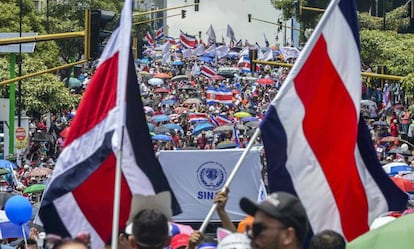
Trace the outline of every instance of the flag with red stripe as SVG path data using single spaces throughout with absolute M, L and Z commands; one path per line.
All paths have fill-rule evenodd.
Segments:
M 272 102 L 260 127 L 267 157 L 268 177 L 270 191 L 286 191 L 297 195 L 304 205 L 313 231 L 319 232 L 325 229 L 332 229 L 342 234 L 349 241 L 366 232 L 374 219 L 388 210 L 404 210 L 407 203 L 407 195 L 398 188 L 385 173 L 378 160 L 364 120 L 360 117 L 360 104 L 361 96 L 359 31 L 355 0 L 333 0 L 330 4 L 276 97 Z
M 208 121 L 208 117 L 206 113 L 189 113 L 188 118 L 189 122 L 193 122 Z
M 117 157 L 118 152 L 122 145 L 121 168 L 122 172 L 121 181 L 119 223 L 119 231 L 125 228 L 127 220 L 131 218 L 142 206 L 161 208 L 165 213 L 176 214 L 180 213 L 180 208 L 159 163 L 154 154 L 138 86 L 135 68 L 130 48 L 130 37 L 132 18 L 132 0 L 126 0 L 121 17 L 120 26 L 113 33 L 101 56 L 99 64 L 77 110 L 76 116 L 73 121 L 62 152 L 59 157 L 52 176 L 48 183 L 42 199 L 39 215 L 40 219 L 47 234 L 55 234 L 64 238 L 73 237 L 79 233 L 85 231 L 90 233 L 93 249 L 103 248 L 104 244 L 111 238 L 114 197 L 115 176 Z M 155 206 L 149 205 L 148 198 L 161 202 Z
M 156 34 L 155 39 L 158 40 L 162 39 L 164 36 L 164 32 L 163 27 L 161 27 L 157 30 Z
M 205 65 L 204 64 L 201 68 L 201 74 L 202 74 L 207 77 L 211 78 L 212 76 L 216 75 L 216 71 L 213 71 L 215 70 Z
M 218 103 L 226 104 L 230 105 L 233 104 L 233 95 L 231 90 L 229 89 L 220 89 L 212 87 L 208 87 L 206 91 L 206 102 L 207 104 L 212 105 Z
M 196 47 L 198 43 L 196 38 L 193 36 L 186 34 L 182 31 L 180 31 L 180 40 L 181 44 L 187 48 L 194 48 Z
M 149 31 L 147 31 L 145 36 L 144 39 L 145 40 L 153 47 L 155 46 L 155 44 L 154 40 L 151 35 Z

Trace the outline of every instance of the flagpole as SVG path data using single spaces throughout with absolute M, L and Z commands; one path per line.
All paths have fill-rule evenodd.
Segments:
M 260 134 L 260 129 L 256 128 L 255 132 L 250 139 L 250 140 L 247 146 L 244 150 L 241 156 L 237 162 L 233 170 L 225 183 L 223 188 L 220 192 L 225 192 L 227 187 L 228 189 L 237 172 L 241 166 L 247 155 L 253 146 L 256 140 L 256 139 Z M 218 204 L 214 203 L 208 213 L 201 226 L 199 230 L 202 234 L 203 233 L 216 209 Z
M 120 142 L 118 144 L 120 145 L 116 153 L 116 164 L 114 194 L 113 212 L 112 232 L 111 245 L 111 249 L 116 249 L 118 248 L 118 244 L 119 222 L 120 205 L 121 187 L 121 173 L 122 151 L 123 145 L 122 147 L 123 142 L 124 128 L 125 127 L 121 126 L 121 132 L 117 134 L 121 134 L 121 137 L 119 138 Z

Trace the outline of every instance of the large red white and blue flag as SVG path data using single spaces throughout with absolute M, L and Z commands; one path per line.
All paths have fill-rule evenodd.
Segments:
M 54 171 L 44 193 L 39 213 L 40 219 L 47 234 L 55 234 L 64 238 L 73 237 L 79 233 L 85 231 L 91 233 L 92 249 L 103 248 L 104 244 L 111 238 L 114 197 L 116 162 L 120 160 L 122 173 L 121 180 L 119 223 L 119 231 L 125 228 L 127 220 L 132 218 L 139 208 L 144 208 L 148 199 L 161 201 L 155 206 L 165 212 L 176 214 L 180 213 L 180 208 L 160 165 L 154 154 L 145 117 L 130 46 L 130 38 L 132 18 L 132 0 L 126 0 L 121 16 L 120 25 L 113 33 L 101 56 L 99 64 L 84 95 L 70 128 L 63 151 L 59 157 Z M 122 146 L 122 156 L 117 158 L 117 153 Z
M 361 97 L 359 31 L 355 0 L 333 0 L 315 30 L 277 95 L 272 102 L 260 127 L 267 159 L 269 191 L 286 191 L 297 195 L 305 206 L 312 230 L 316 232 L 326 229 L 332 229 L 344 235 L 346 240 L 350 241 L 369 230 L 369 226 L 375 218 L 389 210 L 404 210 L 407 203 L 407 196 L 391 180 L 383 170 L 378 160 L 365 123 L 360 114 L 360 103 Z
M 209 86 L 206 90 L 206 103 L 209 105 L 213 105 L 217 103 L 227 104 L 228 105 L 232 105 L 233 103 L 233 95 L 231 90 L 229 89 L 225 89 L 210 87 Z

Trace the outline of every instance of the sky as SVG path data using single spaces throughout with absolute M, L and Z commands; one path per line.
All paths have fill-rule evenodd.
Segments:
M 252 17 L 272 22 L 277 22 L 278 17 L 281 12 L 277 10 L 271 5 L 270 0 L 200 0 L 199 12 L 195 12 L 193 6 L 185 8 L 186 12 L 186 18 L 182 20 L 181 16 L 168 18 L 167 23 L 169 36 L 179 37 L 180 29 L 189 34 L 198 35 L 199 31 L 202 31 L 202 37 L 203 41 L 207 41 L 206 33 L 211 23 L 216 34 L 216 38 L 217 42 L 221 42 L 223 34 L 227 43 L 229 42 L 229 38 L 226 37 L 227 23 L 233 28 L 236 39 L 246 39 L 251 43 L 257 42 L 264 47 L 264 33 L 272 46 L 276 43 L 277 27 L 276 25 L 261 22 L 254 20 L 250 23 L 248 21 L 248 13 L 252 14 Z M 168 8 L 189 4 L 193 4 L 194 0 L 167 0 L 167 4 Z M 167 15 L 171 15 L 181 13 L 180 9 L 168 11 Z

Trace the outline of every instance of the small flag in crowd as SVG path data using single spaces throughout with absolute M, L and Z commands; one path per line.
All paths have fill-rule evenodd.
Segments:
M 87 231 L 91 234 L 92 249 L 100 249 L 110 240 L 113 228 L 111 220 L 113 216 L 116 161 L 120 160 L 122 170 L 120 198 L 119 223 L 119 231 L 125 228 L 127 220 L 133 217 L 140 207 L 159 208 L 165 213 L 176 214 L 180 213 L 180 208 L 160 165 L 154 154 L 142 103 L 133 59 L 131 55 L 130 40 L 132 17 L 132 0 L 126 0 L 123 9 L 119 26 L 113 33 L 99 60 L 99 64 L 83 97 L 66 139 L 64 149 L 59 157 L 52 177 L 49 181 L 43 196 L 39 212 L 39 216 L 46 233 L 58 235 L 64 238 L 75 237 L 78 233 Z M 159 202 L 157 206 L 150 206 L 148 200 L 142 201 L 146 195 Z M 120 147 L 122 147 L 122 158 L 117 158 Z
M 168 36 L 165 37 L 165 38 L 171 45 L 175 45 L 176 43 L 176 42 L 175 38 Z
M 232 124 L 232 120 L 231 122 L 230 120 L 223 117 L 219 115 L 215 116 L 216 115 L 211 114 L 209 118 L 211 123 L 216 127 L 219 126 L 225 125 Z
M 229 105 L 233 103 L 232 101 L 233 97 L 232 93 L 230 89 L 219 89 L 211 87 L 208 87 L 206 91 L 207 96 L 206 97 L 206 103 L 209 105 L 217 103 L 227 104 Z
M 268 179 L 270 191 L 286 191 L 298 196 L 304 205 L 313 231 L 318 232 L 329 229 L 339 232 L 349 241 L 368 231 L 373 220 L 388 210 L 400 211 L 405 209 L 407 204 L 407 195 L 400 190 L 385 173 L 378 160 L 366 125 L 360 114 L 361 87 L 360 74 L 360 50 L 358 21 L 355 0 L 332 0 L 319 23 L 277 95 L 269 107 L 260 128 L 265 148 L 269 172 Z M 327 120 L 332 120 L 341 126 L 339 135 L 337 127 Z
M 207 30 L 206 34 L 208 37 L 208 45 L 211 45 L 216 43 L 216 35 L 212 25 L 210 25 L 208 31 Z
M 155 45 L 155 44 L 154 40 L 151 35 L 149 31 L 147 31 L 145 36 L 144 40 L 148 42 L 150 46 L 151 45 L 153 48 Z
M 196 38 L 193 36 L 186 34 L 182 31 L 180 31 L 180 41 L 183 46 L 187 48 L 195 48 L 197 44 L 198 43 Z
M 216 75 L 216 72 L 211 67 L 204 65 L 201 68 L 201 74 L 205 75 L 205 76 L 210 78 L 215 75 Z
M 164 32 L 163 27 L 160 27 L 157 31 L 156 33 L 155 40 L 159 40 L 163 38 L 164 36 Z
M 233 28 L 232 28 L 228 23 L 227 28 L 226 36 L 230 38 L 231 42 L 235 42 L 236 40 Z

